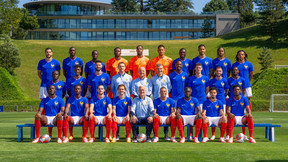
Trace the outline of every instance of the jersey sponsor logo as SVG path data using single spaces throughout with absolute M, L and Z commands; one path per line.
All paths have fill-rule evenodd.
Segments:
M 239 81 L 238 83 L 241 87 L 242 84 L 243 83 Z
M 224 64 L 225 68 L 227 65 L 227 63 L 225 61 Z
M 182 78 L 183 82 L 185 79 L 185 77 L 183 75 Z
M 106 105 L 106 103 L 107 102 L 103 101 L 103 104 Z
M 83 102 L 81 100 L 80 103 L 81 107 L 83 104 Z
M 55 65 L 53 64 L 51 64 L 51 66 L 53 69 Z
M 101 78 L 101 81 L 104 82 L 105 80 L 105 78 Z
M 195 106 L 194 105 L 194 103 L 190 103 L 191 107 Z
M 246 65 L 244 65 L 245 69 L 247 69 L 249 67 Z
M 169 107 L 171 105 L 167 103 L 166 106 Z
M 206 60 L 205 63 L 206 67 L 208 64 L 208 62 Z
M 128 103 L 125 101 L 125 103 L 124 101 L 125 107 Z
M 56 86 L 59 88 L 57 89 L 61 89 L 61 85 Z
M 216 104 L 215 106 L 217 110 L 219 108 L 220 107 Z
M 189 64 L 187 63 L 185 63 L 185 65 L 187 68 Z
M 80 84 L 83 85 L 83 83 L 84 82 L 80 81 Z
M 59 103 L 55 101 L 54 104 L 55 102 L 55 106 L 59 105 L 57 104 Z
M 206 81 L 202 79 L 202 83 L 205 84 Z
M 243 107 L 244 103 L 242 102 L 240 102 L 241 107 Z
M 222 87 L 224 87 L 224 84 L 225 83 L 221 82 Z

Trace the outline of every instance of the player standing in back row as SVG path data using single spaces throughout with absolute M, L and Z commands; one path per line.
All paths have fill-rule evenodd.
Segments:
M 163 66 L 163 72 L 165 75 L 169 75 L 170 72 L 172 72 L 172 66 L 173 60 L 169 57 L 165 56 L 165 46 L 163 45 L 159 45 L 157 50 L 159 54 L 160 55 L 156 57 L 151 60 L 151 75 L 154 76 L 157 74 L 156 68 L 157 64 L 162 64 Z

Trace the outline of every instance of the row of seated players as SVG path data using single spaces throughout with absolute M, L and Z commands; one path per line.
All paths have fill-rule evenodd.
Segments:
M 82 138 L 84 143 L 93 143 L 95 139 L 94 136 L 95 125 L 103 123 L 106 127 L 106 133 L 105 142 L 110 143 L 109 139 L 111 128 L 113 137 L 111 142 L 116 143 L 117 124 L 125 124 L 127 143 L 131 142 L 130 134 L 132 126 L 133 138 L 133 142 L 137 142 L 136 138 L 137 134 L 137 124 L 141 124 L 147 125 L 146 130 L 147 142 L 151 142 L 150 135 L 153 128 L 155 135 L 153 142 L 159 142 L 158 134 L 159 124 L 164 124 L 171 125 L 171 141 L 177 143 L 175 136 L 176 127 L 178 128 L 180 136 L 180 143 L 184 143 L 185 139 L 183 132 L 183 126 L 189 124 L 196 127 L 194 142 L 199 144 L 198 135 L 202 126 L 204 135 L 203 142 L 208 142 L 207 132 L 208 126 L 213 125 L 220 127 L 220 142 L 225 143 L 224 135 L 228 124 L 228 133 L 230 137 L 227 143 L 233 143 L 233 131 L 234 125 L 248 125 L 250 137 L 249 140 L 250 143 L 257 143 L 253 138 L 253 121 L 251 112 L 247 98 L 241 95 L 241 89 L 240 85 L 233 85 L 234 96 L 228 99 L 227 104 L 227 117 L 225 116 L 223 103 L 216 98 L 218 90 L 214 87 L 209 89 L 211 97 L 203 103 L 203 110 L 201 110 L 198 100 L 191 96 L 192 90 L 190 87 L 185 87 L 184 96 L 176 102 L 172 99 L 167 97 L 167 88 L 163 87 L 160 88 L 160 97 L 154 101 L 145 95 L 146 91 L 145 86 L 139 86 L 139 96 L 133 99 L 132 104 L 130 97 L 125 96 L 126 86 L 122 84 L 118 86 L 118 96 L 112 100 L 104 94 L 105 90 L 103 85 L 98 85 L 97 90 L 98 94 L 92 98 L 89 107 L 88 99 L 81 96 L 81 85 L 75 85 L 74 90 L 75 96 L 69 98 L 65 109 L 64 99 L 55 95 L 56 87 L 51 85 L 48 91 L 49 96 L 41 101 L 38 112 L 35 117 L 35 124 L 36 138 L 31 142 L 36 143 L 40 142 L 40 131 L 41 125 L 57 125 L 58 131 L 57 143 L 68 143 L 68 126 L 78 124 L 83 126 L 83 133 Z M 88 127 L 90 130 L 90 140 L 87 139 Z M 63 124 L 64 125 L 63 142 L 61 139 Z M 71 109 L 71 116 L 68 116 L 69 109 Z M 45 110 L 45 115 L 40 114 Z M 247 113 L 245 116 L 245 109 Z

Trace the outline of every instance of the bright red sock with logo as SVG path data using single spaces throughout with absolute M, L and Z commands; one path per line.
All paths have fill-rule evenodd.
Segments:
M 197 119 L 196 122 L 195 133 L 195 137 L 197 137 L 197 139 L 200 132 L 202 124 L 202 119 Z
M 112 121 L 112 134 L 113 138 L 116 138 L 117 128 L 117 122 L 113 120 Z
M 171 118 L 170 116 L 171 128 L 171 137 L 175 137 L 176 127 L 176 119 L 175 118 Z
M 73 127 L 69 127 L 69 130 L 70 136 L 73 136 Z
M 58 134 L 58 138 L 61 138 L 63 126 L 63 120 L 57 120 L 57 124 Z
M 183 123 L 181 118 L 177 120 L 176 119 L 178 129 L 180 134 L 180 138 L 183 138 L 184 137 L 183 130 Z
M 203 122 L 202 126 L 203 132 L 204 137 L 207 137 L 208 125 L 208 124 Z
M 156 118 L 154 118 L 153 123 L 153 127 L 155 135 L 155 137 L 158 137 L 159 125 L 160 117 Z
M 235 118 L 231 118 L 233 119 L 229 118 L 228 122 L 229 136 L 229 137 L 233 137 L 233 133 L 234 125 Z
M 50 137 L 52 137 L 52 133 L 53 127 L 48 127 L 48 132 Z
M 95 118 L 94 116 L 92 120 L 89 120 L 89 126 L 90 134 L 90 138 L 94 138 L 95 126 Z
M 82 137 L 87 137 L 88 129 L 89 122 L 84 119 L 84 117 L 82 117 L 83 124 L 82 128 L 83 132 Z
M 36 138 L 40 138 L 40 134 L 41 122 L 40 120 L 36 120 L 36 118 L 34 124 L 35 122 L 35 126 Z
M 112 119 L 108 120 L 106 116 L 106 138 L 109 138 L 112 124 Z
M 215 135 L 216 127 L 211 127 L 212 135 L 216 136 Z
M 126 121 L 125 126 L 127 138 L 130 138 L 131 130 L 131 126 L 130 121 Z
M 224 137 L 226 129 L 227 129 L 227 123 L 223 123 L 221 124 L 220 133 L 220 137 Z
M 253 137 L 253 132 L 254 126 L 253 119 L 248 117 L 247 115 L 246 118 L 247 122 L 248 120 L 248 128 L 250 137 Z
M 63 132 L 63 136 L 68 137 L 68 134 L 69 122 L 71 119 L 69 115 L 65 121 L 64 119 L 64 126 L 63 124 L 64 129 Z

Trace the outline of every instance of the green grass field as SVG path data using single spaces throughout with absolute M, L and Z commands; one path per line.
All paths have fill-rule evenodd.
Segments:
M 122 127 L 120 133 L 121 141 L 116 143 L 96 142 L 92 144 L 85 144 L 80 141 L 82 128 L 74 128 L 74 135 L 77 140 L 64 144 L 57 144 L 55 138 L 49 144 L 32 144 L 30 138 L 30 128 L 24 128 L 24 141 L 20 143 L 17 142 L 17 124 L 32 123 L 33 119 L 34 113 L 8 113 L 0 113 L 0 161 L 86 161 L 90 160 L 99 161 L 180 161 L 237 161 L 288 160 L 288 153 L 287 155 L 288 145 L 287 137 L 288 131 L 288 122 L 287 113 L 254 112 L 254 123 L 266 123 L 281 124 L 282 128 L 275 128 L 276 142 L 273 143 L 265 139 L 265 128 L 255 128 L 254 137 L 258 143 L 252 145 L 248 142 L 243 143 L 223 144 L 218 142 L 219 132 L 218 128 L 216 132 L 216 141 L 205 143 L 196 144 L 191 142 L 187 142 L 183 144 L 177 143 L 165 142 L 163 138 L 157 143 L 131 143 L 129 144 L 124 141 L 125 131 Z M 243 130 L 240 128 L 234 128 L 234 136 Z M 47 133 L 47 128 L 41 128 L 41 134 Z M 57 133 L 57 129 L 53 128 L 53 132 L 54 138 Z M 161 127 L 159 136 L 163 137 L 163 132 Z M 144 128 L 141 128 L 140 132 L 144 132 Z M 209 129 L 208 135 L 211 134 Z

